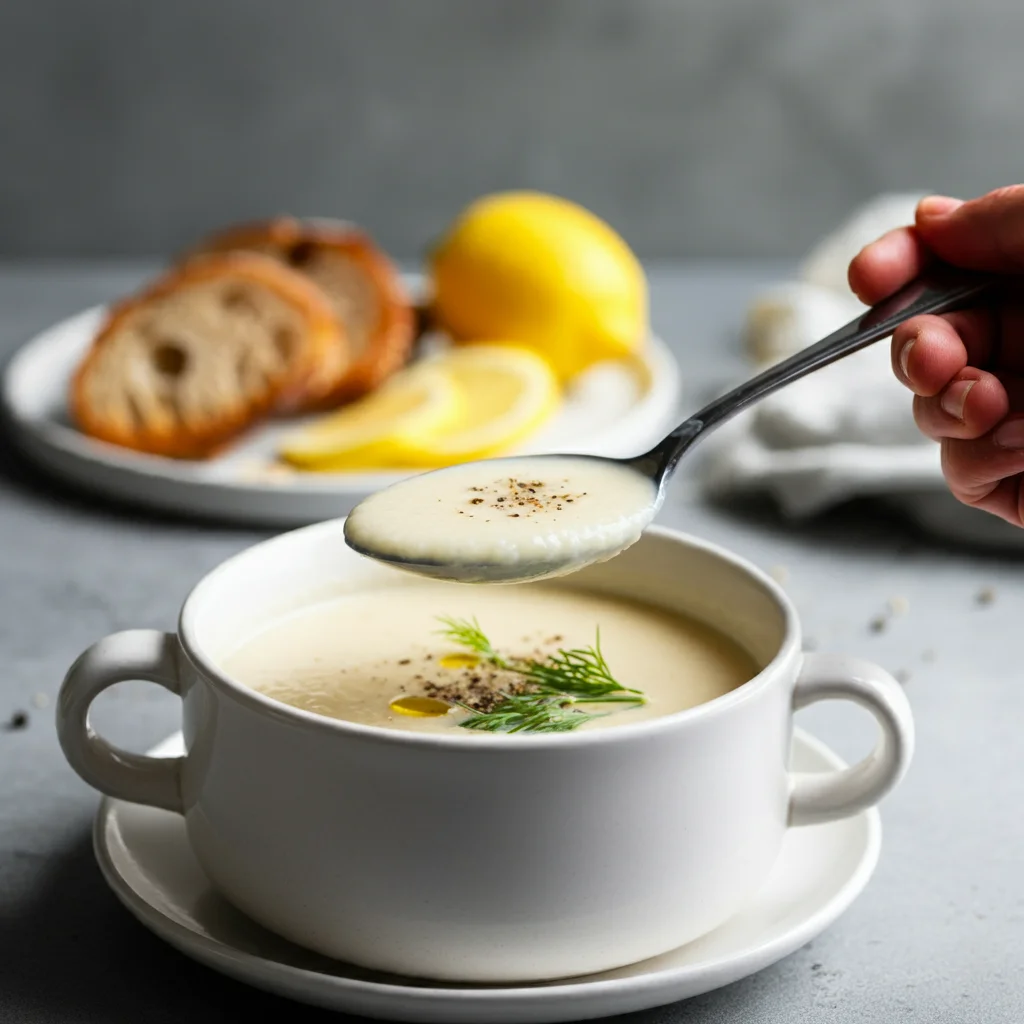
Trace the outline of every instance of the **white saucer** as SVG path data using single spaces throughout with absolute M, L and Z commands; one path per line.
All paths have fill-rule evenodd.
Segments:
M 95 821 L 94 844 L 101 871 L 116 895 L 145 926 L 190 957 L 243 982 L 300 1001 L 350 1013 L 398 1021 L 479 1024 L 574 1021 L 629 1012 L 673 1002 L 715 989 L 754 973 L 797 950 L 835 921 L 868 883 L 880 851 L 881 825 L 875 809 L 839 822 L 790 830 L 780 859 L 761 893 L 735 918 L 706 937 L 670 953 L 619 970 L 559 982 L 505 987 L 438 985 L 374 973 L 324 958 L 284 941 L 245 918 L 212 890 L 188 847 L 181 816 L 105 798 Z M 797 729 L 791 762 L 798 771 L 825 771 L 844 766 L 841 760 L 820 742 Z M 159 745 L 152 753 L 168 757 L 182 751 L 180 733 Z
M 19 447 L 36 463 L 64 480 L 105 496 L 172 512 L 268 526 L 294 527 L 345 515 L 365 495 L 401 478 L 389 473 L 300 473 L 279 465 L 274 455 L 283 432 L 294 429 L 295 423 L 271 423 L 252 432 L 226 454 L 206 462 L 185 462 L 137 453 L 88 438 L 73 427 L 68 418 L 66 396 L 70 378 L 92 340 L 105 312 L 100 306 L 60 322 L 28 341 L 7 364 L 0 382 L 0 409 Z M 574 380 L 556 417 L 516 453 L 562 452 L 626 458 L 650 448 L 676 425 L 681 373 L 673 354 L 661 340 L 652 336 L 641 357 L 604 362 Z M 418 289 L 418 279 L 409 275 L 410 288 Z

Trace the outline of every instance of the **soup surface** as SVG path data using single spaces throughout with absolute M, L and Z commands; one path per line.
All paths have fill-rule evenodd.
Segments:
M 510 732 L 535 710 L 541 715 L 520 733 L 602 728 L 672 714 L 723 695 L 748 680 L 758 671 L 753 659 L 733 641 L 696 621 L 639 603 L 549 584 L 485 588 L 410 578 L 408 584 L 354 593 L 305 608 L 276 622 L 224 658 L 220 667 L 234 679 L 288 705 L 322 715 L 378 727 L 425 732 Z M 607 703 L 588 701 L 600 689 Z M 565 686 L 578 690 L 575 700 Z

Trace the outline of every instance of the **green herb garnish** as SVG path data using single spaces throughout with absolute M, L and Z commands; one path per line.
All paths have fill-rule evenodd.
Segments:
M 519 693 L 501 692 L 501 700 L 489 710 L 480 711 L 457 701 L 457 705 L 470 713 L 467 719 L 460 723 L 460 727 L 496 732 L 551 732 L 570 731 L 603 714 L 585 711 L 573 706 L 578 703 L 592 704 L 615 703 L 644 704 L 645 698 L 641 691 L 624 687 L 615 680 L 601 651 L 599 629 L 592 647 L 559 650 L 544 661 L 506 658 L 495 649 L 476 621 L 439 617 L 446 628 L 439 632 L 452 641 L 469 649 L 494 668 L 523 676 L 523 688 Z
M 588 721 L 603 715 L 585 712 L 571 707 L 571 702 L 566 702 L 556 697 L 532 694 L 518 695 L 503 692 L 501 701 L 488 711 L 478 711 L 462 703 L 456 705 L 471 713 L 469 717 L 460 723 L 460 727 L 484 731 L 513 733 L 525 731 L 538 732 L 556 732 L 571 731 Z
M 481 629 L 476 619 L 469 621 L 440 616 L 439 620 L 446 628 L 438 632 L 455 643 L 468 648 L 480 656 L 481 660 L 488 662 L 498 668 L 511 670 L 510 664 L 499 655 Z

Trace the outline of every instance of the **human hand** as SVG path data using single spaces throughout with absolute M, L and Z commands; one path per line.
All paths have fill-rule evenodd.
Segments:
M 953 495 L 963 503 L 989 511 L 1019 527 L 1024 526 L 1024 185 L 1013 185 L 966 202 L 939 196 L 925 197 L 917 207 L 915 225 L 893 230 L 863 249 L 849 265 L 849 285 L 862 301 L 873 305 L 919 274 L 933 256 L 963 268 L 1007 273 L 1007 285 L 989 306 L 940 316 L 919 316 L 901 325 L 893 334 L 891 354 L 894 374 L 914 393 L 914 417 L 921 432 L 940 442 L 943 474 Z

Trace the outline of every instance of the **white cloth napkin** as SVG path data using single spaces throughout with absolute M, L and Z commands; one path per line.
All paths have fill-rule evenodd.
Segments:
M 788 515 L 805 516 L 858 495 L 928 490 L 942 486 L 938 447 L 919 434 L 913 421 L 911 397 L 892 375 L 888 343 L 883 341 L 812 374 L 759 403 L 708 439 L 703 482 L 710 494 L 725 495 L 759 491 L 771 493 Z M 848 322 L 865 309 L 846 284 L 848 263 L 864 245 L 891 228 L 911 223 L 919 194 L 885 194 L 866 204 L 813 249 L 802 264 L 797 280 L 772 285 L 756 296 L 748 308 L 743 341 L 754 372 L 809 345 Z

